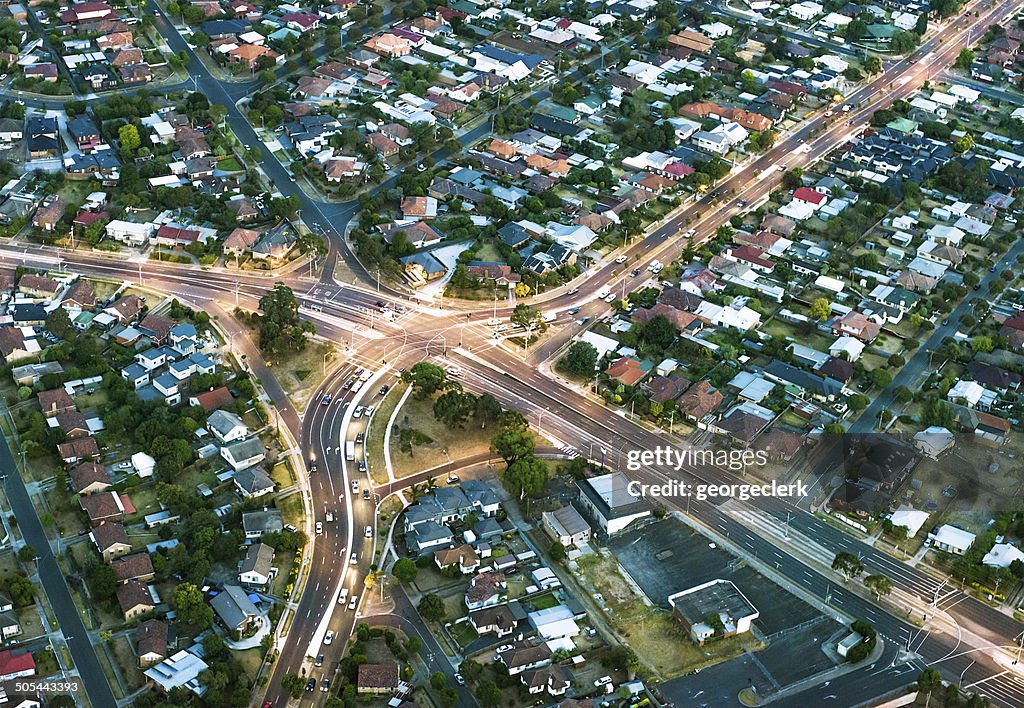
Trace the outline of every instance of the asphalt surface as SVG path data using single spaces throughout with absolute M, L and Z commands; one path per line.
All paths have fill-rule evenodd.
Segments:
M 70 592 L 65 578 L 53 553 L 35 508 L 28 493 L 9 446 L 4 438 L 0 447 L 0 467 L 4 475 L 4 488 L 18 522 L 18 528 L 26 543 L 36 550 L 39 577 L 59 627 L 63 633 L 83 687 L 93 707 L 116 706 L 116 701 Z

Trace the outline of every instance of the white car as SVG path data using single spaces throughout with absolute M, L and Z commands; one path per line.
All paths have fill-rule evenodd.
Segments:
M 344 605 L 348 599 L 349 591 L 347 588 L 343 588 L 339 591 L 337 603 Z
M 603 686 L 611 683 L 612 681 L 611 676 L 604 676 L 599 678 L 594 681 L 594 686 L 597 687 Z
M 568 290 L 566 294 L 571 296 L 576 294 L 579 292 L 579 288 L 570 288 L 572 289 Z
M 372 526 L 368 525 L 365 527 L 364 536 L 367 538 L 371 538 L 373 535 L 373 531 Z
M 687 238 L 691 238 L 696 235 L 696 231 L 695 229 L 691 229 L 686 232 L 685 231 L 684 237 Z
M 614 262 L 617 264 L 621 264 L 626 262 L 627 258 L 625 255 L 620 255 L 622 256 L 617 257 Z
M 330 523 L 334 521 L 334 516 L 332 512 L 328 511 L 325 514 L 325 518 L 326 522 Z
M 353 595 L 350 600 L 348 606 L 348 610 L 355 610 L 358 604 L 358 595 Z
M 358 419 L 363 416 L 364 408 L 361 406 L 359 406 L 354 409 L 353 414 L 353 419 Z
M 603 298 L 605 302 L 609 303 L 609 304 L 615 301 L 616 297 L 615 293 L 609 293 Z
M 368 418 L 372 416 L 375 410 L 376 409 L 372 406 L 367 406 L 364 410 L 364 416 Z
M 458 377 L 462 376 L 462 370 L 457 367 L 449 367 L 446 371 L 447 375 L 454 377 Z
M 510 651 L 515 647 L 510 644 L 505 644 L 497 647 L 495 651 L 500 654 L 505 652 Z
M 329 645 L 333 642 L 334 635 L 333 631 L 327 631 L 324 638 L 323 642 L 325 645 Z
M 351 483 L 351 488 L 353 493 L 358 493 L 359 491 L 359 484 L 358 480 L 353 480 Z
M 316 521 L 316 534 L 321 534 L 323 531 L 323 522 L 318 521 L 317 523 Z
M 353 565 L 357 564 L 358 560 L 357 552 L 353 552 L 350 557 L 350 564 Z

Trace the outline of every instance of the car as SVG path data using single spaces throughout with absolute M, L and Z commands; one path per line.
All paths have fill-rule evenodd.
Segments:
M 612 682 L 611 676 L 602 676 L 594 681 L 594 686 L 597 687 L 604 686 Z
M 343 588 L 339 591 L 338 598 L 338 604 L 344 605 L 348 599 L 349 591 L 347 588 Z
M 615 263 L 617 264 L 621 264 L 626 262 L 628 256 L 622 255 L 615 259 Z
M 504 653 L 511 650 L 515 647 L 511 644 L 504 644 L 497 647 L 495 651 L 499 654 Z
M 690 229 L 684 233 L 684 238 L 691 238 L 696 235 L 696 230 L 694 229 Z
M 367 538 L 371 538 L 373 535 L 373 531 L 372 526 L 368 525 L 365 528 L 364 532 L 364 536 Z
M 297 531 L 297 527 L 296 527 L 292 524 L 287 524 L 284 526 L 284 530 L 293 533 Z
M 631 271 L 631 277 L 635 277 L 634 278 L 639 276 L 641 272 L 641 268 L 636 268 Z
M 994 272 L 997 270 L 997 266 L 995 265 L 993 265 L 989 267 L 989 272 Z
M 587 324 L 590 320 L 590 317 L 581 317 L 577 322 L 578 325 L 583 326 Z
M 262 708 L 273 708 L 273 702 L 268 700 L 263 703 Z
M 580 311 L 580 307 L 574 307 L 568 310 L 568 314 L 571 316 L 575 315 Z
M 949 319 L 945 319 L 943 320 L 942 321 L 942 325 L 945 326 L 949 325 L 950 321 Z
M 362 406 L 357 406 L 353 412 L 353 418 L 358 419 L 362 417 L 364 410 Z
M 737 202 L 738 206 L 742 207 L 746 207 L 748 203 L 747 200 L 742 199 L 738 199 Z
M 313 462 L 312 461 L 309 465 L 308 470 L 309 468 L 309 473 L 316 473 L 318 469 L 317 463 Z
M 323 665 L 324 661 L 324 656 L 325 655 L 322 654 L 318 655 L 314 663 L 315 668 L 316 667 L 320 667 Z
M 317 520 L 315 528 L 317 534 L 321 534 L 323 531 L 323 522 Z
M 343 385 L 343 389 L 346 390 L 350 390 L 356 381 L 357 380 L 353 378 L 349 378 Z
M 359 491 L 359 484 L 358 480 L 353 480 L 351 483 L 351 488 L 353 493 L 358 493 Z
M 372 406 L 366 406 L 364 409 L 364 416 L 368 418 L 374 414 L 375 408 Z
M 329 511 L 325 511 L 325 521 L 331 524 L 334 520 L 334 516 L 333 512 Z
M 323 406 L 327 406 L 331 403 L 332 399 L 332 398 L 331 394 L 326 394 L 322 397 L 321 401 L 321 405 Z
M 384 396 L 389 392 L 390 388 L 388 385 L 383 385 L 379 390 L 379 394 L 380 396 Z
M 616 300 L 616 294 L 614 293 L 609 293 L 603 298 L 605 302 L 610 304 Z
M 332 643 L 334 636 L 334 631 L 328 630 L 324 637 L 323 644 L 328 645 Z
M 247 150 L 251 149 L 251 145 L 249 144 L 245 144 L 244 147 Z
M 974 290 L 976 291 L 980 290 L 981 286 L 980 283 L 976 283 L 973 287 Z
M 316 681 L 314 678 L 310 678 L 307 682 L 306 687 L 306 692 L 313 692 L 316 687 Z
M 320 685 L 320 690 L 323 692 L 329 692 L 330 688 L 330 680 L 326 676 L 322 678 Z
M 359 473 L 360 472 L 366 472 L 367 470 L 367 464 L 365 460 L 359 460 L 357 465 Z
M 356 435 L 355 440 L 356 444 L 363 443 L 365 438 L 365 433 L 361 432 Z
M 824 114 L 825 118 L 832 117 L 833 113 L 833 111 L 831 110 L 826 110 Z
M 370 500 L 370 491 L 368 488 L 363 490 L 363 499 L 366 500 Z
M 0 81 L 5 80 L 7 79 L 8 75 L 7 73 L 0 75 Z
M 399 304 L 397 304 L 393 306 L 394 311 L 399 314 L 404 314 L 407 310 L 408 309 L 404 306 Z
M 352 565 L 356 565 L 358 561 L 358 556 L 356 552 L 352 552 L 351 556 L 350 557 L 350 564 Z
M 374 304 L 379 308 L 383 308 L 388 307 L 386 303 L 380 300 L 379 300 Z
M 579 293 L 579 288 L 570 288 L 572 289 L 568 290 L 566 294 L 571 296 Z
M 462 369 L 453 366 L 446 369 L 446 373 L 450 376 L 458 378 L 462 376 Z
M 461 673 L 456 673 L 454 676 L 456 683 L 461 686 L 465 685 L 465 680 Z
M 353 595 L 349 601 L 347 609 L 351 611 L 356 609 L 358 603 L 358 599 L 359 599 L 357 595 Z

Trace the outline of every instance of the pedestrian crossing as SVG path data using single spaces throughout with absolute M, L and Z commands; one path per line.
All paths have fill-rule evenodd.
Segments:
M 571 459 L 574 459 L 582 456 L 582 453 L 575 447 L 564 443 L 560 443 L 556 445 L 557 449 L 562 452 Z

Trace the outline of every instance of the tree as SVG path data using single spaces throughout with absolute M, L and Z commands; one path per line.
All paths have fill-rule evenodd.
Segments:
M 259 348 L 267 353 L 277 355 L 300 352 L 304 350 L 309 335 L 315 333 L 315 327 L 311 322 L 303 320 L 298 315 L 299 305 L 291 289 L 279 281 L 273 288 L 262 296 L 258 304 L 263 314 L 259 321 Z
M 176 611 L 178 619 L 201 630 L 208 628 L 213 622 L 213 610 L 205 601 L 199 588 L 194 583 L 186 582 L 177 585 L 173 591 L 172 604 Z
M 543 320 L 541 313 L 527 304 L 521 303 L 516 305 L 510 317 L 510 322 L 516 326 L 521 327 L 531 334 L 535 330 L 544 331 L 546 324 Z
M 893 396 L 896 401 L 900 403 L 907 403 L 913 400 L 914 394 L 907 386 L 898 386 L 893 391 Z
M 570 346 L 566 353 L 558 362 L 558 368 L 571 376 L 588 379 L 593 376 L 598 359 L 598 353 L 595 347 L 588 342 L 578 341 Z
M 826 298 L 817 298 L 812 303 L 810 309 L 810 317 L 819 321 L 824 321 L 828 319 L 831 314 L 831 305 Z
M 486 428 L 487 424 L 497 421 L 502 413 L 502 408 L 500 403 L 495 397 L 488 393 L 484 393 L 475 399 L 474 410 L 473 415 L 480 424 L 481 429 Z
M 928 13 L 922 12 L 918 17 L 915 26 L 914 33 L 921 37 L 922 37 L 927 33 L 928 25 Z
M 141 140 L 138 129 L 135 125 L 129 124 L 125 124 L 119 128 L 118 135 L 120 144 L 122 149 L 129 152 L 133 151 L 141 146 Z
M 427 362 L 419 362 L 402 374 L 402 380 L 412 385 L 414 397 L 419 400 L 423 400 L 431 396 L 438 391 L 444 389 L 448 384 L 447 374 L 443 368 L 435 364 Z
M 848 580 L 859 576 L 864 570 L 864 565 L 857 556 L 847 552 L 838 552 L 835 557 L 832 564 L 832 568 L 845 576 Z
M 501 701 L 502 696 L 502 692 L 493 681 L 488 680 L 480 683 L 475 691 L 475 695 L 478 701 L 483 708 L 497 708 Z
M 550 546 L 548 552 L 552 560 L 559 561 L 566 559 L 566 551 L 565 547 L 562 543 L 555 541 Z
M 473 412 L 475 407 L 475 398 L 470 394 L 458 389 L 453 389 L 444 393 L 435 400 L 433 406 L 433 411 L 435 419 L 452 428 L 461 428 L 465 422 Z
M 870 402 L 867 396 L 860 394 L 853 394 L 848 399 L 848 407 L 854 411 L 860 411 L 865 409 Z
M 882 596 L 890 594 L 893 588 L 892 583 L 885 575 L 877 574 L 866 576 L 864 580 L 864 585 L 876 595 L 876 599 L 880 600 Z
M 961 49 L 954 64 L 955 68 L 963 70 L 969 70 L 975 59 L 975 52 L 967 47 Z
M 931 668 L 927 668 L 917 677 L 917 686 L 918 692 L 926 695 L 926 708 L 928 707 L 932 693 L 941 687 L 943 683 L 941 675 L 936 669 Z
M 397 580 L 404 583 L 410 583 L 414 581 L 418 573 L 418 569 L 415 562 L 408 558 L 399 558 L 392 567 L 392 573 Z
M 963 154 L 971 150 L 974 145 L 974 141 L 973 136 L 969 133 L 967 133 L 953 143 L 954 150 L 959 154 Z
M 300 675 L 294 672 L 287 672 L 281 682 L 282 687 L 289 692 L 290 696 L 294 699 L 299 699 L 302 695 L 303 690 L 306 682 Z
M 510 493 L 522 499 L 527 496 L 536 497 L 541 495 L 548 480 L 548 469 L 544 461 L 531 454 L 519 458 L 510 464 L 502 478 L 503 484 Z
M 446 612 L 444 602 L 441 597 L 434 593 L 426 593 L 420 600 L 417 606 L 418 612 L 425 621 L 437 623 L 441 622 L 445 617 Z
M 791 190 L 795 190 L 803 185 L 802 179 L 803 175 L 803 170 L 798 167 L 787 171 L 783 175 L 782 184 L 785 189 Z
M 77 332 L 72 323 L 66 309 L 62 307 L 57 307 L 51 314 L 46 317 L 45 324 L 47 330 L 62 340 L 69 342 L 75 339 Z
M 882 63 L 880 58 L 876 56 L 870 56 L 864 63 L 864 71 L 870 75 L 875 75 L 881 73 L 882 69 Z
M 32 562 L 36 557 L 36 551 L 33 546 L 26 544 L 20 548 L 17 554 L 17 559 L 23 563 Z
M 536 448 L 536 443 L 532 433 L 528 428 L 520 427 L 507 427 L 502 430 L 492 439 L 491 450 L 503 459 L 509 467 L 520 459 L 533 454 Z
M 987 336 L 975 336 L 970 343 L 971 349 L 976 352 L 987 353 L 992 352 L 994 348 L 994 343 L 991 337 Z
M 432 674 L 430 678 L 430 683 L 431 687 L 438 691 L 439 691 L 447 685 L 447 677 L 443 672 L 437 671 Z

